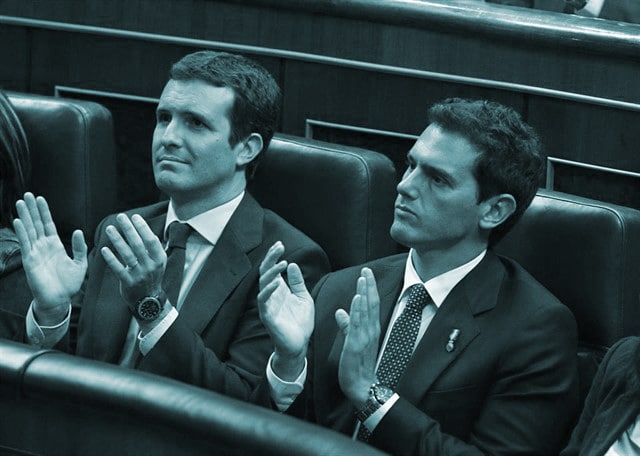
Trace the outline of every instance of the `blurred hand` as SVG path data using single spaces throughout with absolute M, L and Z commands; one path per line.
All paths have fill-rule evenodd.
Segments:
M 32 193 L 25 193 L 24 198 L 16 203 L 18 218 L 14 220 L 14 228 L 21 246 L 22 260 L 28 283 L 34 297 L 34 312 L 39 323 L 47 327 L 61 322 L 67 314 L 72 296 L 77 293 L 82 285 L 87 269 L 87 247 L 82 232 L 77 229 L 72 236 L 73 259 L 69 257 L 59 237 L 46 200 L 40 196 L 36 198 Z
M 309 341 L 314 328 L 314 302 L 305 285 L 303 276 L 299 268 L 295 263 L 289 264 L 285 261 L 278 261 L 284 253 L 284 245 L 280 242 L 276 242 L 269 250 L 260 266 L 260 291 L 258 295 L 258 303 L 261 320 L 269 332 L 275 347 L 274 359 L 272 365 L 273 370 L 281 379 L 288 380 L 295 379 L 303 367 Z M 281 274 L 286 271 L 288 283 L 284 279 Z

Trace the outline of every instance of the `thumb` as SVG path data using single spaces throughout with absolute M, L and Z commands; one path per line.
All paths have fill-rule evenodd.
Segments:
M 309 294 L 305 284 L 303 275 L 299 267 L 296 263 L 290 263 L 287 267 L 287 280 L 292 293 L 301 298 L 306 296 Z
M 81 230 L 75 230 L 72 235 L 72 246 L 73 258 L 76 263 L 87 263 L 87 246 L 83 234 Z
M 335 313 L 335 319 L 338 326 L 345 336 L 347 335 L 350 321 L 349 315 L 346 311 L 342 309 L 338 309 Z

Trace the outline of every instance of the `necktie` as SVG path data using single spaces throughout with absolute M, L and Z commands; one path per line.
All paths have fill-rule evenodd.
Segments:
M 433 301 L 422 284 L 415 284 L 409 288 L 409 293 L 405 308 L 394 324 L 377 370 L 377 377 L 380 383 L 392 389 L 396 386 L 408 362 L 412 355 L 422 319 L 422 310 Z M 361 423 L 357 439 L 367 441 L 370 434 L 367 428 Z
M 182 281 L 185 259 L 185 255 L 186 241 L 192 230 L 188 224 L 175 221 L 170 224 L 168 231 L 167 253 L 168 257 L 162 285 L 169 301 L 172 305 L 177 306 L 178 297 Z

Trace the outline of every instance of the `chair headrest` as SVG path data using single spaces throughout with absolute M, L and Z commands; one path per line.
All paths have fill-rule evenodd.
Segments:
M 395 253 L 397 248 L 389 233 L 393 217 L 393 206 L 395 197 L 396 175 L 392 162 L 382 154 L 359 148 L 326 143 L 320 141 L 284 135 L 276 135 L 262 158 L 254 178 L 249 184 L 249 190 L 262 205 L 274 211 L 316 241 L 327 253 L 334 269 L 338 269 Z
M 111 114 L 104 106 L 93 102 L 19 93 L 7 92 L 8 97 L 14 106 L 25 131 L 30 147 L 32 159 L 32 178 L 30 190 L 48 200 L 60 235 L 67 242 L 74 229 L 82 229 L 90 245 L 96 226 L 103 217 L 116 210 L 116 149 Z
M 495 250 L 517 260 L 534 276 L 572 310 L 577 320 L 580 343 L 597 347 L 609 347 L 623 336 L 640 334 L 640 211 L 599 201 L 548 190 L 539 190 L 534 200 L 521 219 L 507 236 L 496 246 Z

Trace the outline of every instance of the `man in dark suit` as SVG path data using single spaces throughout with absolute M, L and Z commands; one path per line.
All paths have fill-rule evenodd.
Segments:
M 160 97 L 152 146 L 152 159 L 155 182 L 170 200 L 107 217 L 96 230 L 95 247 L 88 259 L 83 234 L 77 230 L 72 237 L 73 259 L 64 251 L 45 200 L 28 193 L 17 204 L 19 217 L 14 224 L 21 245 L 24 265 L 34 299 L 26 318 L 26 340 L 36 346 L 73 349 L 67 341 L 72 298 L 77 295 L 81 308 L 76 352 L 80 355 L 164 375 L 246 400 L 260 378 L 273 345 L 259 318 L 256 302 L 260 262 L 271 244 L 283 237 L 289 244 L 287 258 L 304 263 L 308 284 L 313 284 L 329 270 L 328 259 L 319 246 L 271 211 L 263 209 L 245 190 L 247 172 L 272 138 L 278 114 L 279 88 L 269 73 L 256 63 L 237 55 L 202 51 L 184 57 L 171 68 L 170 77 Z
M 550 455 L 559 452 L 577 410 L 576 325 L 572 313 L 515 262 L 494 254 L 490 247 L 510 229 L 533 199 L 544 168 L 536 133 L 511 109 L 492 102 L 451 99 L 430 108 L 430 123 L 407 155 L 408 167 L 399 185 L 391 234 L 398 242 L 409 247 L 409 252 L 329 274 L 313 289 L 313 298 L 306 290 L 299 266 L 282 259 L 283 243 L 273 245 L 261 266 L 259 308 L 276 346 L 260 393 L 277 407 L 365 441 L 390 453 L 418 455 Z M 288 283 L 281 277 L 287 271 Z

